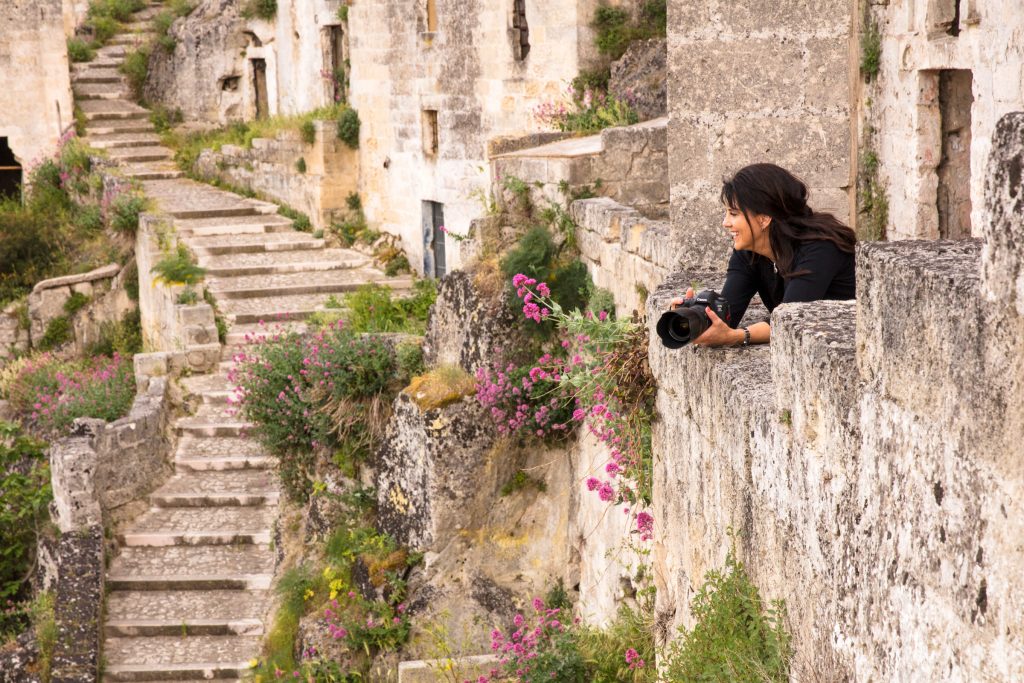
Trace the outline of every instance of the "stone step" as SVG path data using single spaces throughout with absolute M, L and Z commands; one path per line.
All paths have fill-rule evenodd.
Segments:
M 127 148 L 148 147 L 160 144 L 161 139 L 158 135 L 150 133 L 127 133 L 125 134 L 117 134 L 87 137 L 85 141 L 92 147 L 99 149 L 110 149 Z
M 148 510 L 136 520 L 129 529 L 118 535 L 118 540 L 126 546 L 141 546 L 156 547 L 186 545 L 266 544 L 270 542 L 277 507 L 225 507 L 194 509 L 188 508 L 157 508 Z
M 232 458 L 262 458 L 268 455 L 260 444 L 254 438 L 224 437 L 211 438 L 190 436 L 186 435 L 179 439 L 175 453 L 175 459 Z
M 155 129 L 151 122 L 147 119 L 131 119 L 120 121 L 116 120 L 96 122 L 86 126 L 86 136 L 101 136 L 110 135 L 129 134 L 152 133 Z
M 109 45 L 109 44 L 97 50 L 97 60 L 115 59 L 119 59 L 123 60 L 127 52 L 124 46 L 120 45 Z
M 98 68 L 94 67 L 73 75 L 72 82 L 74 85 L 85 84 L 119 84 L 124 82 L 124 76 L 119 70 L 111 68 Z
M 285 221 L 276 220 L 278 217 L 248 216 L 249 221 L 238 220 L 233 222 L 219 221 L 213 223 L 208 220 L 198 221 L 204 224 L 191 228 L 191 236 L 199 237 L 245 235 L 257 235 L 267 233 L 295 233 L 291 221 L 285 219 Z M 243 216 L 229 216 L 226 218 L 243 218 Z
M 112 69 L 117 70 L 124 62 L 124 57 L 97 57 L 90 62 L 73 63 L 71 69 L 73 74 L 77 74 L 92 69 Z
M 105 622 L 104 633 L 106 638 L 172 636 L 182 637 L 201 636 L 261 636 L 264 632 L 263 622 L 257 619 L 231 620 L 221 618 L 209 619 L 187 618 L 177 622 L 154 619 L 117 620 L 109 619 Z
M 224 206 L 222 207 L 213 207 L 189 209 L 184 207 L 173 209 L 168 211 L 173 218 L 190 219 L 194 219 L 201 218 L 205 219 L 225 217 L 256 216 L 261 215 L 256 210 L 250 207 L 242 206 Z
M 107 45 L 131 47 L 140 47 L 149 43 L 156 37 L 156 32 L 140 32 L 136 33 L 120 33 L 112 37 Z
M 241 436 L 248 432 L 254 425 L 240 420 L 228 422 L 216 422 L 193 418 L 187 418 L 179 421 L 176 427 L 179 434 L 184 435 L 211 437 L 220 437 Z
M 109 590 L 154 592 L 176 590 L 261 590 L 269 588 L 274 571 L 275 554 L 269 545 L 254 544 L 248 545 L 173 546 L 167 547 L 125 547 L 111 563 L 107 581 Z M 146 617 L 147 613 L 127 614 L 108 610 L 108 614 L 116 616 Z M 147 616 L 163 617 L 165 613 L 153 612 Z M 208 617 L 214 614 L 195 612 Z
M 324 304 L 330 295 L 323 294 L 308 294 L 304 295 L 272 296 L 237 299 L 226 299 L 221 302 L 222 311 L 231 322 L 238 324 L 258 323 L 263 322 L 269 324 L 304 320 L 317 311 L 324 310 Z
M 368 260 L 361 255 L 348 253 L 340 256 L 333 255 L 340 250 L 324 250 L 311 252 L 294 250 L 281 253 L 268 252 L 208 257 L 200 260 L 200 264 L 206 269 L 208 278 L 215 280 L 227 289 L 258 287 L 262 283 L 268 286 L 275 285 L 273 276 L 305 276 L 306 283 L 312 278 L 319 279 L 333 272 L 342 271 L 350 278 L 360 275 L 370 276 L 363 267 L 368 265 Z M 318 254 L 323 254 L 324 259 L 308 260 Z M 303 260 L 291 259 L 292 254 Z M 295 284 L 290 282 L 281 284 Z
M 150 500 L 154 505 L 165 508 L 174 507 L 255 506 L 277 504 L 280 496 L 277 474 L 266 470 L 253 470 L 237 472 L 207 472 L 203 473 L 187 472 L 177 473 L 150 495 Z
M 142 181 L 167 180 L 180 179 L 185 175 L 173 161 L 159 161 L 157 162 L 137 163 L 125 167 L 121 172 L 127 176 Z
M 148 120 L 148 112 L 140 108 L 134 109 L 126 102 L 122 100 L 91 100 L 80 102 L 79 105 L 87 121 L 96 121 L 100 122 L 134 120 Z
M 193 678 L 205 679 L 240 678 L 249 670 L 249 661 L 258 654 L 261 638 L 254 636 L 191 636 L 183 638 L 179 635 L 129 638 L 106 638 L 103 650 L 106 662 L 103 678 L 107 681 L 144 681 Z
M 121 147 L 108 149 L 108 153 L 111 158 L 122 163 L 147 162 L 167 160 L 172 159 L 174 154 L 171 149 L 160 146 L 142 146 L 138 147 Z
M 231 393 L 235 386 L 231 381 L 228 376 L 224 374 L 217 373 L 213 374 L 196 375 L 189 377 L 184 377 L 178 380 L 179 386 L 188 394 L 203 396 L 211 394 Z
M 94 100 L 114 100 L 125 99 L 128 95 L 127 89 L 119 84 L 104 84 L 86 84 L 76 85 L 73 90 L 75 99 L 79 101 Z
M 240 235 L 216 235 L 204 237 L 193 237 L 189 241 L 190 246 L 196 251 L 197 255 L 217 256 L 271 252 L 277 254 L 281 252 L 294 250 L 311 251 L 324 249 L 325 243 L 323 239 L 312 238 L 308 234 L 292 231 L 286 232 L 265 232 L 256 236 Z
M 207 281 L 209 290 L 220 301 L 235 299 L 289 295 L 322 294 L 341 294 L 353 291 L 369 283 L 387 284 L 394 289 L 408 289 L 412 283 L 411 278 L 400 280 L 388 278 L 378 271 L 360 268 L 355 270 L 335 270 L 261 275 L 227 278 L 212 278 Z
M 259 340 L 269 338 L 281 333 L 288 332 L 303 333 L 307 331 L 307 325 L 300 323 L 292 323 L 284 327 L 262 325 L 258 324 L 236 324 L 230 327 L 223 349 L 223 360 L 233 360 L 239 352 L 244 353 L 246 346 Z

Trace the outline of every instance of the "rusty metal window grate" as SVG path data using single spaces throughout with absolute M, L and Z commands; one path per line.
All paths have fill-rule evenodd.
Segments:
M 529 34 L 529 30 L 526 15 L 526 0 L 513 0 L 512 34 L 513 50 L 516 60 L 521 61 L 525 60 L 530 51 Z

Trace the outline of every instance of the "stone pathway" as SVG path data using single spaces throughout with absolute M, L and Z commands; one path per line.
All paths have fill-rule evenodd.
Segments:
M 104 654 L 104 681 L 166 681 L 233 680 L 244 676 L 250 660 L 258 656 L 270 603 L 275 561 L 270 543 L 280 497 L 274 460 L 243 434 L 248 426 L 227 407 L 232 388 L 226 378 L 232 362 L 225 359 L 217 374 L 185 378 L 181 383 L 186 391 L 202 398 L 197 413 L 176 421 L 175 475 L 150 496 L 151 508 L 118 535 L 121 551 L 108 567 Z M 323 240 L 294 230 L 291 221 L 276 214 L 276 205 L 249 199 L 183 178 L 149 120 L 149 111 L 127 100 L 129 90 L 119 70 L 126 49 L 148 35 L 158 5 L 136 14 L 138 20 L 103 49 L 92 64 L 74 65 L 73 81 L 76 98 L 87 119 L 87 141 L 120 162 L 126 174 L 141 181 L 145 192 L 173 221 L 177 231 L 208 270 L 207 281 L 231 327 L 222 357 L 229 360 L 248 334 L 261 330 L 260 321 L 301 328 L 301 319 L 324 307 L 325 300 L 367 282 L 386 282 L 398 290 L 410 286 L 409 278 L 387 278 L 364 256 L 350 250 L 326 249 Z

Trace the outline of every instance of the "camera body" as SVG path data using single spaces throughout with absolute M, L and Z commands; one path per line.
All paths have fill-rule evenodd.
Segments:
M 714 290 L 703 290 L 694 297 L 685 299 L 682 304 L 664 313 L 657 323 L 656 330 L 664 346 L 668 348 L 679 348 L 694 341 L 712 325 L 706 311 L 709 308 L 727 324 L 731 324 L 731 313 L 729 302 Z

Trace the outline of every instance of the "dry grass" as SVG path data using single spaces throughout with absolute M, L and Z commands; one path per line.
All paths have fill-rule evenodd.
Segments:
M 408 387 L 404 390 L 423 411 L 431 410 L 447 406 L 475 392 L 476 380 L 469 374 L 460 368 L 452 366 L 441 366 L 423 375 L 413 378 Z

